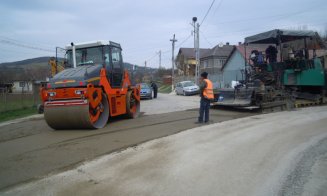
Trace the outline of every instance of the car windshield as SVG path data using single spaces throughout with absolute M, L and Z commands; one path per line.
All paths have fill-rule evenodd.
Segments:
M 183 83 L 183 87 L 195 86 L 193 85 L 196 85 L 192 82 L 191 81 Z
M 146 84 L 141 84 L 141 88 L 144 89 L 148 89 L 150 87 Z
M 76 49 L 76 65 L 79 66 L 93 64 L 102 64 L 103 62 L 103 55 L 102 48 L 104 47 L 100 46 L 102 47 L 84 48 Z M 73 65 L 73 59 L 72 50 L 68 50 L 67 53 L 67 60 L 69 65 Z

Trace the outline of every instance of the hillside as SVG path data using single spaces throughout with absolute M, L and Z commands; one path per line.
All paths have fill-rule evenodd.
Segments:
M 4 63 L 0 63 L 0 83 L 3 82 L 11 82 L 17 80 L 45 80 L 45 78 L 50 76 L 50 67 L 48 63 L 50 57 L 40 57 L 36 58 L 28 59 L 25 60 L 13 62 Z M 134 69 L 133 68 L 133 64 L 128 63 L 124 61 L 124 68 L 130 70 Z
M 0 63 L 0 67 L 1 69 L 6 68 L 23 68 L 33 66 L 37 66 L 35 67 L 42 66 L 48 66 L 48 61 L 50 57 L 39 57 L 37 58 L 27 59 L 25 60 L 13 62 L 4 63 Z
M 4 63 L 0 63 L 0 67 L 2 70 L 5 69 L 21 69 L 33 67 L 39 67 L 48 66 L 48 62 L 51 57 L 47 56 L 49 57 L 41 57 L 29 59 L 24 60 L 20 61 Z M 129 69 L 133 69 L 133 64 L 126 62 L 124 62 L 124 68 Z

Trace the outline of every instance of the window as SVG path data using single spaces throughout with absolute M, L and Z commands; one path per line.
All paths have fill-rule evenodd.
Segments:
M 76 60 L 77 67 L 78 66 L 94 64 L 102 64 L 103 62 L 102 50 L 102 46 L 98 47 L 86 48 L 80 48 L 75 50 Z M 70 51 L 67 51 L 68 64 L 71 65 L 73 65 L 73 59 L 72 50 L 68 50 Z
M 110 59 L 109 53 L 106 53 L 105 56 L 105 64 L 108 65 L 109 65 Z
M 219 62 L 221 66 L 224 65 L 225 61 L 226 60 L 219 60 Z
M 191 82 L 192 81 L 188 81 L 184 83 L 183 86 L 184 87 L 195 86 L 195 83 Z
M 204 68 L 207 68 L 208 66 L 208 61 L 204 61 L 203 65 L 204 63 Z
M 120 69 L 121 56 L 120 49 L 116 48 L 112 48 L 112 60 L 114 68 L 118 68 Z
M 23 88 L 24 86 L 25 88 L 25 82 L 19 82 L 19 87 Z

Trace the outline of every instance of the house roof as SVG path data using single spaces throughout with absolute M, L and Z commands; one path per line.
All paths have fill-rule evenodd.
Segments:
M 231 53 L 234 47 L 233 45 L 227 45 L 219 46 L 221 45 L 216 45 L 215 47 L 207 51 L 203 54 L 201 58 L 205 58 L 213 56 L 228 57 Z
M 178 54 L 182 53 L 186 58 L 195 58 L 195 55 L 194 48 L 181 48 L 180 47 L 179 52 Z M 200 58 L 204 57 L 202 56 L 205 55 L 208 51 L 212 50 L 210 49 L 200 48 Z

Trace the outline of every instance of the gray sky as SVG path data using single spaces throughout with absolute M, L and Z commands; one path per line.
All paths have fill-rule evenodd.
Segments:
M 171 67 L 171 39 L 174 33 L 177 39 L 175 55 L 180 47 L 193 47 L 193 42 L 191 20 L 194 15 L 201 22 L 213 0 L 206 0 L 191 1 L 183 0 L 141 0 L 135 1 L 128 0 L 0 0 L 0 62 L 7 62 L 42 56 L 55 56 L 55 46 L 63 47 L 71 42 L 80 42 L 98 40 L 111 40 L 122 44 L 124 61 L 144 66 L 144 61 L 148 60 L 148 66 L 155 67 L 159 65 L 158 51 L 162 50 L 162 66 Z M 205 48 L 211 48 L 220 43 L 230 42 L 232 44 L 236 44 L 247 36 L 276 28 L 297 29 L 305 25 L 308 29 L 320 32 L 327 30 L 327 0 L 312 0 L 308 1 L 300 0 L 216 0 L 210 12 L 200 28 L 200 47 Z

